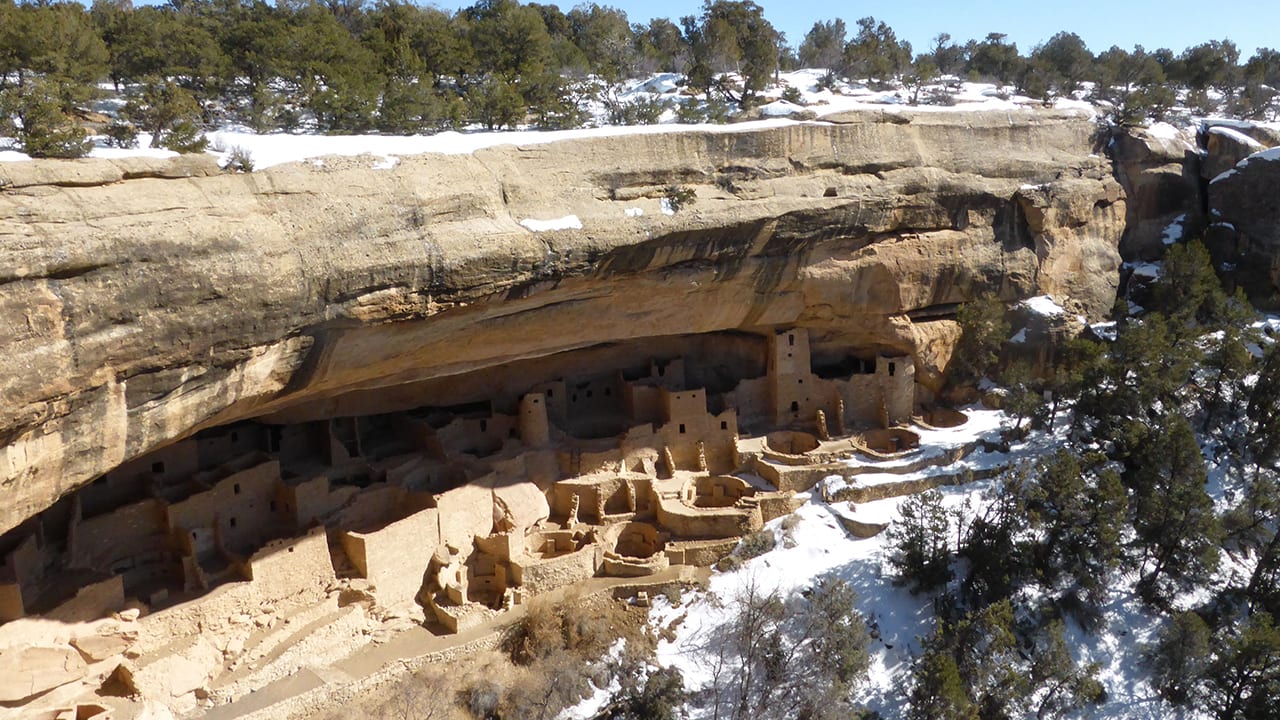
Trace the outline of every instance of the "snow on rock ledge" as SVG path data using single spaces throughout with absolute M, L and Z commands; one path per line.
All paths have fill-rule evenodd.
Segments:
M 542 232 L 573 229 L 582 229 L 583 225 L 580 219 L 575 215 L 569 215 L 555 219 L 547 220 L 524 219 L 520 221 L 520 225 L 533 232 Z

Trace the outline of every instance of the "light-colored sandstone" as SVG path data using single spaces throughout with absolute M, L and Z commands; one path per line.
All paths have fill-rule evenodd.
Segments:
M 1109 186 L 1110 164 L 1092 153 L 1092 122 L 1065 112 L 851 114 L 820 123 L 756 131 L 643 135 L 484 150 L 471 155 L 411 157 L 387 172 L 360 158 L 280 167 L 250 175 L 211 175 L 199 162 L 151 163 L 141 170 L 114 162 L 5 164 L 0 175 L 0 483 L 6 498 L 0 528 L 8 529 L 111 467 L 205 427 L 272 411 L 322 415 L 354 390 L 393 401 L 418 382 L 595 345 L 693 333 L 794 325 L 810 329 L 816 348 L 858 346 L 917 352 L 912 316 L 992 290 L 1009 299 L 1052 291 L 1093 316 L 1110 307 L 1124 200 Z M 1050 182 L 1040 207 L 1062 210 L 1032 234 L 1019 216 L 1018 187 Z M 698 203 L 671 217 L 659 212 L 661 188 L 673 183 L 694 187 Z M 584 229 L 532 234 L 519 221 L 577 215 Z M 646 209 L 642 218 L 624 215 L 631 205 Z M 1063 174 L 1083 181 L 1054 186 Z

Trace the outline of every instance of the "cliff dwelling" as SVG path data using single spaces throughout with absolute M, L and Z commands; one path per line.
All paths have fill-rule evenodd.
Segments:
M 689 357 L 667 353 L 603 371 L 555 375 L 511 391 L 488 380 L 454 382 L 454 387 L 494 387 L 493 394 L 456 403 L 290 422 L 268 418 L 208 429 L 116 468 L 1 538 L 0 620 L 34 616 L 88 622 L 131 607 L 146 617 L 189 612 L 228 593 L 273 603 L 305 601 L 342 579 L 359 579 L 380 607 L 422 606 L 427 624 L 448 633 L 476 626 L 535 595 L 594 576 L 643 577 L 676 565 L 710 565 L 731 550 L 737 539 L 794 508 L 792 494 L 807 487 L 794 469 L 858 451 L 897 451 L 906 447 L 879 437 L 910 420 L 915 402 L 911 357 L 853 354 L 815 365 L 806 331 L 797 327 L 765 336 L 740 334 L 693 343 Z M 539 371 L 545 375 L 634 351 L 632 347 L 553 362 Z M 133 687 L 147 682 L 141 670 L 126 675 Z M 661 352 L 681 345 L 674 339 L 653 346 Z
M 809 489 L 840 458 L 908 449 L 881 439 L 886 432 L 905 435 L 916 405 L 913 359 L 887 352 L 811 351 L 808 330 L 793 328 L 765 334 L 731 333 L 665 338 L 580 351 L 423 384 L 357 392 L 257 419 L 208 429 L 118 466 L 0 538 L 0 631 L 41 618 L 127 635 L 104 659 L 79 663 L 78 636 L 56 661 L 73 667 L 59 672 L 34 671 L 0 684 L 0 701 L 21 703 L 50 688 L 82 686 L 110 694 L 173 697 L 173 707 L 195 708 L 198 690 L 244 663 L 230 658 L 285 617 L 306 616 L 329 603 L 363 603 L 381 618 L 409 617 L 440 637 L 483 629 L 533 597 L 594 578 L 643 583 L 683 567 L 709 567 L 733 550 L 739 539 L 797 508 L 796 491 Z M 211 641 L 228 647 L 201 652 Z M 41 664 L 22 656 L 23 667 Z

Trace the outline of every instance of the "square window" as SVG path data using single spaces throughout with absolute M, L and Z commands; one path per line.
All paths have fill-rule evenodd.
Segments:
M 158 474 L 163 474 L 165 471 L 165 463 L 161 461 L 162 462 L 153 462 L 151 468 L 153 473 Z
M 680 424 L 679 427 L 679 433 L 683 434 L 686 432 L 686 428 L 685 424 Z

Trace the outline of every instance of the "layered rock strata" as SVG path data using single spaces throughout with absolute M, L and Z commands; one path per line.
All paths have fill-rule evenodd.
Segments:
M 376 169 L 372 158 L 328 158 L 245 175 L 223 174 L 203 159 L 10 163 L 0 167 L 0 475 L 0 533 L 47 509 L 62 496 L 128 460 L 203 429 L 250 417 L 303 419 L 336 416 L 352 403 L 390 411 L 418 406 L 430 388 L 470 387 L 447 378 L 605 344 L 733 330 L 762 333 L 793 326 L 808 329 L 815 357 L 854 348 L 913 356 L 923 390 L 937 387 L 953 336 L 955 305 L 987 292 L 1012 298 L 1048 293 L 1070 310 L 1097 317 L 1113 302 L 1126 205 L 1108 160 L 1094 153 L 1094 124 L 1086 117 L 1055 111 L 1004 113 L 856 113 L 779 127 L 655 133 L 405 158 L 391 170 Z M 697 200 L 669 215 L 672 188 L 690 188 Z

